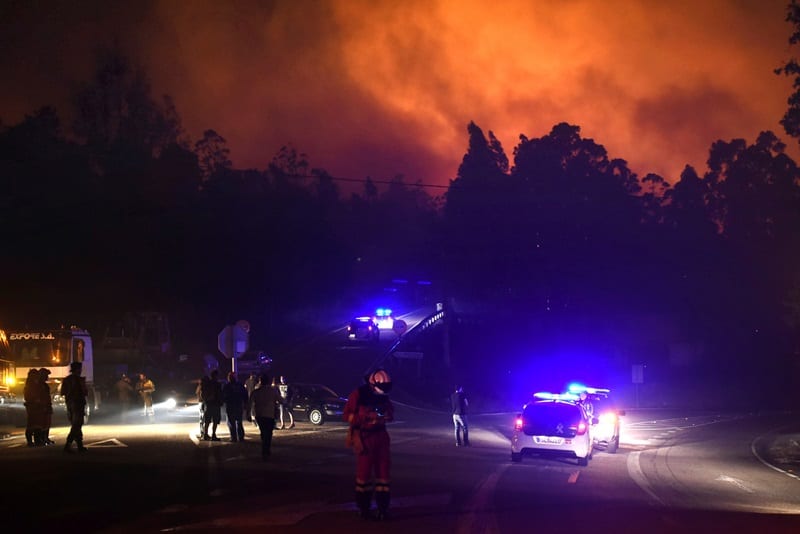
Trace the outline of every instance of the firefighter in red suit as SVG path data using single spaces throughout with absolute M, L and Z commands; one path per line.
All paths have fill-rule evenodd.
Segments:
M 350 394 L 344 410 L 344 420 L 349 423 L 347 443 L 354 450 L 356 457 L 356 472 L 355 499 L 362 518 L 371 518 L 371 503 L 374 483 L 375 500 L 377 508 L 377 520 L 387 520 L 390 497 L 390 439 L 385 423 L 393 421 L 393 406 L 388 395 L 392 385 L 389 374 L 384 369 L 379 369 L 365 376 L 365 384 L 359 387 Z

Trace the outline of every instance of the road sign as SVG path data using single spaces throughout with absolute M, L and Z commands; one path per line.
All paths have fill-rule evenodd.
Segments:
M 403 320 L 399 319 L 394 321 L 393 325 L 393 329 L 395 333 L 399 336 L 403 335 L 406 332 L 407 328 L 407 323 Z
M 232 327 L 233 341 L 234 345 L 232 358 L 238 358 L 249 349 L 249 323 L 247 323 L 248 332 L 239 324 L 243 322 L 241 321 Z
M 218 348 L 221 353 L 227 358 L 231 358 L 233 354 L 232 343 L 232 331 L 233 327 L 231 325 L 227 325 L 221 330 L 218 335 Z
M 228 325 L 221 330 L 218 336 L 218 348 L 223 355 L 227 358 L 231 358 L 236 359 L 249 349 L 249 333 L 243 329 L 240 321 L 235 325 Z
M 632 367 L 632 383 L 636 384 L 640 384 L 644 383 L 644 365 L 640 364 L 633 364 Z

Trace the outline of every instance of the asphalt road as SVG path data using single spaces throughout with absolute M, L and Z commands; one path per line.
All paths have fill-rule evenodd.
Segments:
M 800 419 L 794 414 L 648 412 L 629 410 L 623 421 L 621 448 L 616 455 L 597 451 L 587 467 L 579 467 L 573 459 L 525 458 L 521 464 L 511 464 L 509 438 L 514 413 L 487 413 L 471 415 L 471 448 L 454 448 L 450 414 L 418 404 L 399 391 L 394 394 L 397 420 L 390 428 L 392 439 L 392 519 L 379 524 L 358 519 L 353 501 L 354 457 L 344 445 L 345 424 L 333 421 L 317 427 L 301 420 L 294 429 L 276 431 L 271 461 L 261 461 L 257 430 L 251 425 L 244 443 L 230 443 L 224 425 L 218 432 L 223 441 L 205 442 L 197 440 L 197 408 L 171 412 L 158 406 L 153 423 L 133 413 L 123 425 L 107 406 L 85 429 L 87 454 L 64 454 L 61 449 L 68 429 L 60 425 L 52 430 L 57 446 L 28 449 L 19 426 L 0 432 L 0 471 L 9 483 L 4 486 L 3 508 L 19 530 L 82 529 L 90 532 L 251 531 L 256 528 L 292 532 L 444 532 L 469 533 L 553 531 L 678 532 L 800 532 Z M 275 356 L 276 372 L 299 382 L 323 382 L 346 396 L 394 339 L 388 332 L 378 346 L 346 344 L 343 331 L 332 331 L 326 338 Z
M 317 427 L 301 421 L 294 429 L 276 431 L 272 460 L 262 462 L 256 430 L 249 425 L 245 443 L 229 443 L 225 428 L 219 428 L 220 442 L 197 441 L 196 412 L 157 412 L 156 422 L 99 422 L 85 427 L 87 454 L 64 454 L 61 449 L 67 428 L 53 428 L 56 447 L 27 448 L 19 431 L 0 442 L 0 468 L 9 482 L 3 498 L 4 508 L 30 529 L 60 528 L 66 523 L 93 532 L 146 532 L 170 530 L 211 530 L 242 531 L 265 527 L 290 532 L 330 531 L 431 532 L 527 532 L 540 529 L 569 530 L 583 526 L 626 532 L 797 532 L 800 527 L 800 481 L 793 472 L 800 464 L 787 455 L 800 430 L 792 414 L 675 414 L 639 412 L 626 415 L 621 450 L 614 455 L 596 451 L 588 467 L 578 467 L 573 459 L 527 458 L 520 464 L 510 463 L 509 435 L 511 414 L 484 414 L 471 417 L 471 448 L 454 448 L 448 414 L 397 405 L 397 422 L 390 426 L 393 450 L 392 519 L 385 523 L 369 523 L 357 518 L 352 497 L 354 459 L 344 444 L 344 424 L 333 422 Z

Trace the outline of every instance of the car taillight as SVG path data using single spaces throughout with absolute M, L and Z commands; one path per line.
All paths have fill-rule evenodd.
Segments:
M 599 420 L 600 423 L 603 424 L 611 425 L 615 424 L 617 419 L 617 415 L 613 412 L 608 412 L 600 415 Z
M 576 430 L 577 435 L 581 435 L 585 434 L 587 430 L 587 426 L 585 422 L 581 421 L 579 423 L 577 427 L 577 432 Z
M 515 430 L 521 430 L 523 426 L 523 420 L 521 416 L 518 416 L 515 420 Z

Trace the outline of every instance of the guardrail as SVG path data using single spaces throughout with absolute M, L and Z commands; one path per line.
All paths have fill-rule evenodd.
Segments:
M 416 324 L 390 346 L 365 372 L 366 374 L 375 369 L 383 366 L 387 359 L 397 352 L 401 345 L 417 337 L 440 321 L 444 319 L 445 315 L 445 310 L 437 310 Z

